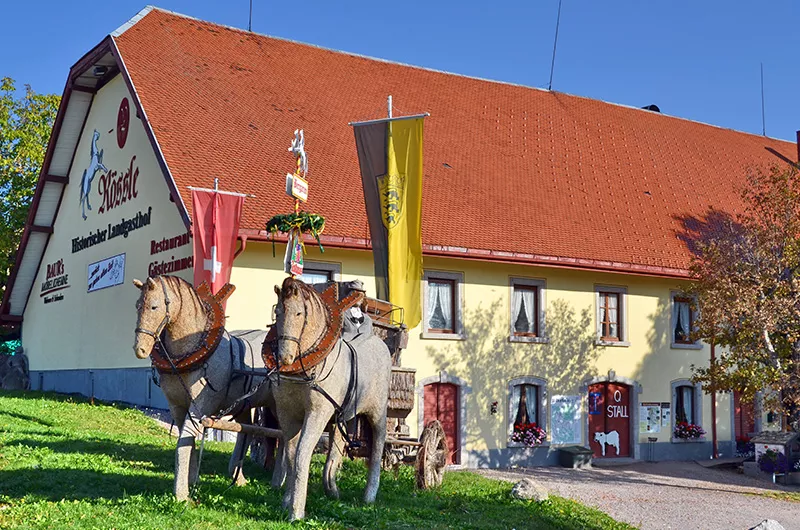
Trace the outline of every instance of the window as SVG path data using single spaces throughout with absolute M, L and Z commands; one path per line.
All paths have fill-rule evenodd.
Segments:
M 627 289 L 623 287 L 595 286 L 596 298 L 596 304 L 597 340 L 599 344 L 609 346 L 629 346 L 626 324 L 627 309 L 626 305 L 627 299 Z
M 435 333 L 455 333 L 454 319 L 455 307 L 454 308 L 455 298 L 454 294 L 455 288 L 455 283 L 453 280 L 441 279 L 430 279 L 428 283 L 428 306 L 429 308 L 428 331 Z
M 512 398 L 512 411 L 516 411 L 514 419 L 514 424 L 529 423 L 538 423 L 538 408 L 539 403 L 538 392 L 538 386 L 530 384 L 522 384 L 513 387 Z
M 423 318 L 423 338 L 462 338 L 461 312 L 463 281 L 463 275 L 456 273 L 425 271 Z
M 322 283 L 326 283 L 332 281 L 341 281 L 341 268 L 340 264 L 336 263 L 316 262 L 306 261 L 304 265 L 303 273 L 299 278 L 304 282 L 310 285 Z
M 672 404 L 672 441 L 677 443 L 680 442 L 699 442 L 704 441 L 703 437 L 695 439 L 682 439 L 674 437 L 674 430 L 678 423 L 685 422 L 702 427 L 703 420 L 702 416 L 703 396 L 701 384 L 694 385 L 689 378 L 671 381 Z
M 523 443 L 511 440 L 515 425 L 526 423 L 535 423 L 547 432 L 547 410 L 545 405 L 547 401 L 547 385 L 546 380 L 531 376 L 523 376 L 511 380 L 508 384 L 508 400 L 507 425 L 508 447 L 524 447 Z
M 695 312 L 692 307 L 694 300 L 686 296 L 676 292 L 671 292 L 672 305 L 670 334 L 671 338 L 671 347 L 676 348 L 700 349 L 703 346 L 698 342 L 692 340 L 690 335 L 693 329 L 696 316 Z
M 299 277 L 303 282 L 310 285 L 322 283 L 326 283 L 331 281 L 331 271 L 322 271 L 318 270 L 310 269 L 304 267 L 303 274 Z
M 675 415 L 677 423 L 686 422 L 691 424 L 695 424 L 694 409 L 694 388 L 691 386 L 684 385 L 676 387 L 675 411 Z
M 620 306 L 618 293 L 600 292 L 599 295 L 601 321 L 600 319 L 601 333 L 601 339 L 605 341 L 621 341 L 621 328 L 619 316 L 619 312 Z
M 544 317 L 544 293 L 545 281 L 517 278 L 510 278 L 511 289 L 510 320 L 510 340 L 514 342 L 545 342 Z

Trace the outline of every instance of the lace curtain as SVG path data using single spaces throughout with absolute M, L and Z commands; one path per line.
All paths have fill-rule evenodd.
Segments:
M 689 340 L 690 326 L 690 305 L 688 301 L 683 301 L 676 298 L 673 299 L 672 320 L 674 327 L 673 334 L 675 342 L 686 342 Z
M 453 330 L 452 299 L 452 283 L 428 281 L 428 329 L 440 329 Z
M 515 288 L 513 293 L 512 304 L 512 321 L 514 324 L 514 331 L 517 333 L 532 334 L 536 333 L 536 321 L 537 317 L 536 310 L 536 292 L 535 288 Z

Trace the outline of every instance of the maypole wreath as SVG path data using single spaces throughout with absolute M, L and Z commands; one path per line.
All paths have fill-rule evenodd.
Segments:
M 303 130 L 294 130 L 295 137 L 288 150 L 296 156 L 296 167 L 293 174 L 287 174 L 286 187 L 286 193 L 295 199 L 294 213 L 274 215 L 266 224 L 266 230 L 272 234 L 274 256 L 274 239 L 276 232 L 288 233 L 287 248 L 284 261 L 285 272 L 295 277 L 302 275 L 303 269 L 303 255 L 305 251 L 303 240 L 303 234 L 311 234 L 316 240 L 322 252 L 325 252 L 319 237 L 325 229 L 325 220 L 323 216 L 299 210 L 301 200 L 306 203 L 308 196 L 308 184 L 307 177 L 308 165 L 307 156 L 304 149 L 304 135 Z

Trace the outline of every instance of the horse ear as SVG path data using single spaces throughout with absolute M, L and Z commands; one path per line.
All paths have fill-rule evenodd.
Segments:
M 281 290 L 279 286 L 275 285 L 274 288 L 276 295 L 280 296 L 281 292 Z
M 135 287 L 141 290 L 144 284 L 143 283 L 143 282 L 137 279 L 133 279 L 132 282 Z
M 156 287 L 156 285 L 152 277 L 148 277 L 146 283 L 149 290 L 154 290 Z

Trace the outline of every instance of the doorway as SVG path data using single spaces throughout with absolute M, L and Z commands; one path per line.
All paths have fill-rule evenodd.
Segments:
M 612 382 L 602 382 L 589 385 L 588 390 L 588 404 L 589 436 L 588 441 L 593 453 L 594 458 L 618 458 L 631 457 L 631 387 L 622 383 Z
M 447 465 L 460 464 L 459 425 L 460 408 L 459 387 L 451 383 L 431 383 L 424 386 L 424 425 L 433 420 L 439 420 L 443 427 L 449 450 L 447 458 Z

